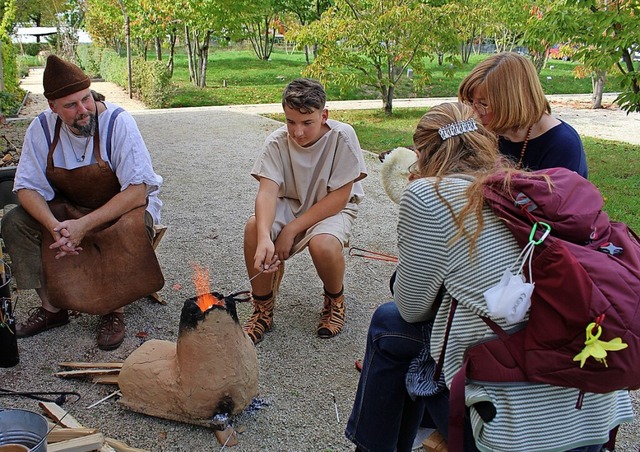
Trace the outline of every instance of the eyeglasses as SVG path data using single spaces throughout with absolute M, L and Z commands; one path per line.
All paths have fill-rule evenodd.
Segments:
M 490 106 L 486 104 L 479 102 L 473 102 L 473 101 L 469 103 L 476 111 L 479 115 L 483 116 L 489 113 L 490 111 Z

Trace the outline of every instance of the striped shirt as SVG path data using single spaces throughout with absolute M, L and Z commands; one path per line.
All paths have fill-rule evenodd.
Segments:
M 402 317 L 410 323 L 429 319 L 433 302 L 441 286 L 446 288 L 441 308 L 436 315 L 431 340 L 431 351 L 436 362 L 442 349 L 446 324 L 452 296 L 459 301 L 446 350 L 443 370 L 447 387 L 461 366 L 464 350 L 482 338 L 491 336 L 491 330 L 477 315 L 489 316 L 482 292 L 499 282 L 505 270 L 517 260 L 520 250 L 510 232 L 485 204 L 483 212 L 483 228 L 471 255 L 469 239 L 463 237 L 451 244 L 457 230 L 451 212 L 442 199 L 446 199 L 456 215 L 466 203 L 465 191 L 470 182 L 468 176 L 456 176 L 443 179 L 436 194 L 434 179 L 420 179 L 412 183 L 403 194 L 400 204 L 398 230 L 399 263 L 395 285 L 395 299 Z M 580 446 L 607 442 L 610 428 L 634 418 L 628 390 L 605 394 L 586 393 L 582 409 L 575 409 L 579 391 L 575 389 L 538 384 L 514 383 L 482 386 L 468 383 L 466 387 L 466 404 L 471 407 L 471 420 L 477 447 L 482 451 L 562 451 Z M 496 408 L 497 414 L 491 422 L 484 422 L 471 405 L 481 401 L 490 401 Z M 478 226 L 473 212 L 465 221 L 465 227 L 472 233 Z M 492 319 L 505 328 L 504 319 Z

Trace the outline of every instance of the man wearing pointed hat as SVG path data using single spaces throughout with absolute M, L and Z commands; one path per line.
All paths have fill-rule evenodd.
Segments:
M 149 153 L 133 118 L 115 104 L 102 101 L 90 89 L 91 79 L 77 66 L 51 54 L 47 60 L 43 78 L 44 93 L 50 107 L 38 116 L 28 128 L 16 173 L 14 186 L 20 205 L 7 213 L 1 223 L 1 232 L 11 259 L 14 279 L 19 290 L 35 289 L 42 302 L 16 329 L 17 337 L 28 337 L 69 322 L 68 310 L 101 315 L 98 327 L 97 344 L 100 349 L 112 350 L 120 346 L 125 336 L 124 306 L 161 288 L 164 281 L 151 244 L 153 225 L 159 223 L 162 203 L 157 197 L 163 179 L 154 172 Z

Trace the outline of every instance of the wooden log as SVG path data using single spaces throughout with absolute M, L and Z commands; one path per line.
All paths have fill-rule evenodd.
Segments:
M 116 452 L 149 452 L 146 450 L 132 447 L 121 441 L 108 437 L 105 438 L 106 443 L 110 445 Z
M 54 443 L 68 440 L 76 438 L 91 435 L 99 432 L 97 429 L 80 427 L 75 428 L 71 428 L 55 427 L 49 434 L 47 438 L 47 443 Z
M 101 449 L 104 443 L 104 437 L 102 433 L 97 433 L 95 434 L 47 445 L 47 452 L 89 452 Z
M 64 367 L 78 369 L 92 369 L 97 368 L 112 369 L 116 369 L 122 368 L 123 362 L 100 362 L 96 363 L 84 362 L 62 362 L 58 364 L 60 367 Z
M 43 409 L 46 415 L 47 415 L 55 421 L 62 427 L 75 428 L 83 428 L 84 426 L 57 404 L 53 402 L 39 402 L 39 406 Z

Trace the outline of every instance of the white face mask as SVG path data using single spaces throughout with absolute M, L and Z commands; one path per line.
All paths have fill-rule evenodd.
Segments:
M 486 301 L 489 312 L 492 317 L 503 318 L 510 324 L 518 323 L 523 320 L 531 305 L 531 298 L 534 288 L 534 283 L 527 283 L 524 275 L 520 272 L 514 274 L 507 268 L 498 284 L 485 291 L 483 295 Z

